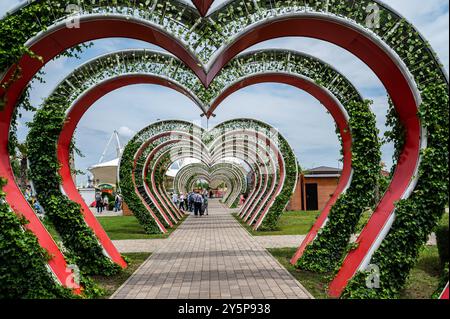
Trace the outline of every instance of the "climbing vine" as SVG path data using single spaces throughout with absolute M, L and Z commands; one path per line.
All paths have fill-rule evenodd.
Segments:
M 138 195 L 136 194 L 132 177 L 134 158 L 135 154 L 141 145 L 134 137 L 126 146 L 122 155 L 120 166 L 120 177 L 119 186 L 125 202 L 130 209 L 148 234 L 162 233 L 158 225 L 142 202 Z
M 417 261 L 421 249 L 427 241 L 430 234 L 441 219 L 448 203 L 449 179 L 448 163 L 449 153 L 448 149 L 449 129 L 448 123 L 449 115 L 448 105 L 449 101 L 447 83 L 434 83 L 421 87 L 422 97 L 422 102 L 419 113 L 423 125 L 428 131 L 428 147 L 422 151 L 422 159 L 419 171 L 419 182 L 410 198 L 401 201 L 396 204 L 395 221 L 389 233 L 379 248 L 372 257 L 371 263 L 378 266 L 380 270 L 380 289 L 370 289 L 366 287 L 366 279 L 370 272 L 360 272 L 351 280 L 344 293 L 343 298 L 373 299 L 378 298 L 394 298 L 398 297 L 407 280 L 410 271 Z M 394 134 L 395 139 L 401 141 L 403 135 Z
M 389 296 L 397 293 L 417 255 L 421 242 L 442 210 L 442 206 L 448 198 L 448 148 L 448 99 L 447 84 L 442 82 L 442 74 L 434 71 L 440 68 L 432 51 L 411 24 L 381 3 L 367 0 L 352 1 L 342 0 L 318 1 L 289 0 L 285 1 L 234 1 L 217 11 L 208 19 L 199 20 L 197 15 L 176 1 L 159 2 L 154 8 L 148 7 L 148 1 L 117 0 L 112 7 L 109 2 L 81 0 L 84 13 L 121 13 L 125 15 L 146 18 L 182 41 L 203 63 L 210 62 L 210 58 L 232 38 L 256 23 L 268 19 L 307 12 L 327 13 L 353 22 L 365 28 L 368 7 L 374 4 L 380 6 L 381 28 L 371 29 L 372 33 L 394 50 L 407 66 L 423 94 L 423 103 L 420 110 L 420 115 L 429 135 L 429 145 L 422 155 L 419 184 L 411 198 L 398 203 L 394 226 L 383 244 L 372 258 L 382 266 L 383 276 L 389 284 L 377 291 L 366 292 L 356 276 L 345 296 Z M 363 163 L 363 159 L 378 159 L 378 154 L 363 153 L 356 144 L 354 164 L 356 183 L 338 201 L 332 211 L 329 222 L 318 239 L 308 249 L 300 262 L 301 266 L 321 271 L 334 269 L 346 249 L 348 239 L 364 206 L 370 205 L 373 187 L 380 169 L 373 163 Z M 27 54 L 42 61 L 24 44 L 36 34 L 45 30 L 56 21 L 68 16 L 65 7 L 71 0 L 39 0 L 31 2 L 19 11 L 4 18 L 0 23 L 0 70 L 5 71 L 12 66 L 12 76 L 2 83 L 3 91 L 21 75 L 21 69 L 16 64 L 22 55 Z M 39 196 L 49 195 L 47 204 L 54 212 L 54 216 L 58 216 L 56 210 L 68 205 L 68 211 L 75 212 L 76 208 L 55 192 L 60 183 L 56 177 L 57 162 L 48 157 L 50 153 L 42 153 L 50 145 L 36 144 L 45 147 L 41 150 L 32 150 L 35 163 L 39 163 L 39 155 L 43 156 L 42 163 L 50 166 L 38 174 L 50 172 L 49 181 L 51 192 Z M 352 132 L 364 131 L 363 124 L 353 122 Z M 46 175 L 34 175 L 41 190 Z M 344 95 L 348 92 L 340 89 L 342 81 L 337 80 L 333 88 Z M 51 132 L 53 127 L 42 121 L 41 128 Z M 92 234 L 85 233 L 82 227 L 74 229 L 92 239 Z M 401 138 L 395 133 L 391 137 L 400 146 Z M 287 70 L 293 67 L 289 60 L 283 60 Z M 213 93 L 205 92 L 206 100 L 210 101 Z M 42 137 L 43 141 L 54 143 L 55 139 Z M 378 152 L 380 146 L 374 143 L 374 152 Z M 367 142 L 371 144 L 370 132 L 365 132 L 369 136 Z M 66 240 L 71 241 L 70 234 L 66 233 Z M 347 210 L 346 224 L 342 219 Z M 329 243 L 319 238 L 330 238 Z M 58 225 L 63 227 L 63 217 Z M 87 240 L 94 246 L 94 240 Z M 366 184 L 362 177 L 369 179 Z M 332 229 L 336 231 L 334 239 Z M 371 124 L 372 118 L 367 118 Z M 413 244 L 407 245 L 408 240 Z M 318 259 L 322 255 L 323 261 Z
M 387 117 L 386 125 L 391 128 L 385 132 L 383 141 L 385 144 L 390 143 L 394 144 L 393 164 L 391 172 L 391 176 L 394 173 L 398 159 L 400 158 L 401 153 L 404 149 L 406 132 L 404 127 L 400 121 L 396 110 L 391 99 L 388 96 L 388 103 L 389 105 Z
M 345 106 L 351 118 L 349 124 L 353 138 L 352 153 L 352 167 L 354 171 L 352 183 L 346 193 L 341 195 L 330 211 L 328 221 L 315 240 L 306 249 L 302 257 L 297 264 L 298 268 L 318 272 L 328 272 L 337 270 L 343 257 L 350 247 L 350 237 L 354 234 L 362 213 L 373 205 L 374 196 L 381 170 L 381 154 L 375 115 L 370 110 L 371 101 L 351 101 Z
M 25 230 L 26 220 L 18 217 L 10 208 L 5 201 L 5 193 L 1 190 L 6 184 L 6 180 L 0 178 L 0 284 L 0 299 L 10 298 L 11 299 L 21 298 L 25 299 L 48 298 L 70 298 L 73 296 L 70 290 L 64 288 L 56 283 L 51 274 L 46 267 L 46 265 L 50 257 L 46 251 L 40 247 L 37 239 L 32 232 Z
M 286 207 L 291 199 L 292 195 L 297 183 L 297 178 L 293 178 L 295 173 L 298 177 L 300 166 L 293 151 L 288 143 L 284 137 L 280 135 L 279 142 L 280 151 L 283 155 L 285 163 L 286 178 L 284 184 L 282 192 L 278 195 L 269 210 L 269 212 L 258 230 L 264 231 L 265 230 L 276 230 L 278 226 L 279 220 L 286 208 Z
M 80 205 L 68 199 L 60 190 L 61 179 L 59 172 L 60 166 L 56 154 L 56 147 L 61 129 L 64 124 L 67 101 L 61 97 L 50 96 L 36 113 L 33 122 L 28 124 L 30 131 L 27 137 L 28 157 L 30 164 L 30 177 L 33 182 L 38 199 L 45 211 L 47 216 L 51 220 L 59 234 L 65 246 L 76 258 L 75 262 L 83 272 L 90 274 L 101 274 L 110 275 L 118 272 L 120 267 L 116 265 L 105 255 L 95 235 L 85 222 L 82 214 Z

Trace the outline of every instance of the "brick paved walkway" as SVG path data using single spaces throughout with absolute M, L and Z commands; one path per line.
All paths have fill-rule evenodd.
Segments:
M 133 239 L 131 240 L 114 240 L 113 243 L 120 253 L 136 253 L 153 252 L 157 250 L 166 243 L 167 239 Z M 252 238 L 265 248 L 297 248 L 301 243 L 305 237 L 305 235 L 283 235 L 279 236 L 255 236 Z
M 228 299 L 277 298 L 286 299 L 290 298 L 301 299 L 312 298 L 310 294 L 290 275 L 286 269 L 282 266 L 235 220 L 230 211 L 226 209 L 217 201 L 211 200 L 210 205 L 210 215 L 202 218 L 189 217 L 152 255 L 116 292 L 111 298 L 123 299 L 127 298 L 148 299 Z

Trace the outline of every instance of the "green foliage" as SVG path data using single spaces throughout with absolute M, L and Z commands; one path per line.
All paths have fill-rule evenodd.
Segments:
M 162 233 L 156 222 L 148 211 L 135 191 L 132 175 L 134 160 L 134 155 L 141 145 L 139 144 L 134 137 L 127 145 L 124 150 L 121 160 L 120 169 L 120 182 L 119 182 L 121 191 L 124 201 L 142 226 L 143 226 L 147 234 L 155 234 Z
M 345 194 L 341 195 L 329 213 L 328 221 L 315 240 L 306 249 L 302 257 L 297 263 L 297 267 L 304 270 L 327 273 L 335 271 L 340 266 L 340 262 L 350 247 L 349 242 L 351 237 L 355 232 L 362 214 L 373 205 L 375 193 L 380 175 L 381 167 L 381 154 L 375 115 L 370 110 L 371 101 L 351 101 L 345 106 L 351 118 L 349 124 L 353 138 L 352 153 L 352 165 L 354 172 L 352 182 Z
M 30 131 L 27 138 L 28 150 L 28 156 L 30 163 L 30 177 L 33 181 L 36 191 L 38 200 L 60 236 L 66 248 L 73 257 L 75 262 L 85 274 L 113 274 L 118 272 L 120 267 L 103 254 L 103 250 L 92 230 L 85 223 L 80 206 L 63 195 L 60 190 L 59 163 L 56 154 L 56 149 L 58 138 L 65 120 L 65 111 L 68 106 L 66 101 L 62 98 L 50 97 L 45 102 L 41 109 L 36 112 L 33 123 L 29 123 Z
M 36 238 L 33 233 L 25 229 L 26 220 L 18 218 L 15 213 L 11 211 L 4 199 L 5 194 L 1 191 L 6 182 L 5 180 L 0 178 L 0 281 L 0 299 L 14 299 L 21 298 L 26 299 L 49 298 L 69 298 L 73 297 L 71 291 L 57 284 L 46 267 L 49 257 L 45 250 L 41 248 Z
M 439 219 L 448 200 L 448 100 L 447 83 L 443 83 L 441 72 L 434 72 L 440 67 L 432 51 L 411 24 L 381 3 L 374 2 L 379 4 L 381 20 L 380 27 L 370 30 L 396 52 L 410 71 L 422 94 L 423 102 L 420 109 L 420 115 L 429 135 L 428 146 L 423 155 L 419 173 L 420 180 L 412 197 L 397 204 L 395 223 L 383 244 L 373 256 L 373 262 L 381 267 L 384 286 L 376 291 L 367 291 L 364 284 L 364 274 L 358 274 L 350 284 L 345 296 L 358 297 L 391 297 L 397 295 L 417 257 L 419 249 Z M 355 1 L 333 0 L 331 5 L 324 1 L 257 1 L 253 3 L 240 1 L 234 1 L 197 23 L 198 16 L 181 4 L 169 0 L 158 4 L 150 10 L 145 0 L 117 0 L 112 7 L 109 2 L 80 0 L 85 12 L 113 12 L 116 8 L 126 9 L 137 4 L 136 10 L 122 10 L 127 15 L 135 14 L 149 19 L 180 40 L 198 56 L 199 61 L 205 63 L 232 38 L 253 24 L 272 16 L 281 16 L 287 12 L 292 14 L 305 12 L 306 3 L 310 12 L 324 12 L 346 18 L 366 29 L 367 8 L 373 1 L 365 0 Z M 374 202 L 372 194 L 379 170 L 374 163 L 367 163 L 363 160 L 378 158 L 378 154 L 361 153 L 355 159 L 355 180 L 348 192 L 339 199 L 332 211 L 329 224 L 305 253 L 303 265 L 320 271 L 333 270 L 346 249 L 348 238 L 354 229 L 363 210 Z M 41 60 L 24 45 L 32 37 L 68 15 L 65 9 L 70 0 L 38 0 L 0 21 L 0 70 L 4 71 L 11 67 L 12 76 L 2 84 L 5 89 L 21 76 L 21 70 L 15 63 L 25 54 Z M 92 233 L 86 233 L 86 228 L 82 228 L 80 215 L 73 219 L 71 214 L 79 211 L 79 207 L 66 202 L 60 193 L 55 192 L 59 184 L 57 177 L 57 163 L 54 159 L 54 152 L 35 151 L 32 155 L 36 163 L 42 158 L 41 163 L 49 166 L 33 176 L 40 177 L 41 204 L 47 204 L 50 210 L 49 214 L 56 227 L 64 228 L 65 217 L 72 222 L 76 220 L 73 237 L 66 229 L 62 229 L 62 236 L 69 244 L 70 249 L 86 248 L 83 244 L 97 248 L 89 251 L 95 256 L 99 251 Z M 387 138 L 395 142 L 397 151 L 403 144 L 398 125 Z M 343 82 L 339 78 L 331 88 L 337 96 L 346 95 Z M 42 151 L 54 147 L 54 140 L 42 136 Z M 363 122 L 356 122 L 352 128 L 353 137 L 358 137 L 357 131 L 366 129 Z M 54 130 L 51 124 L 41 121 L 40 126 L 45 132 Z M 204 101 L 214 97 L 213 92 L 205 91 Z M 293 66 L 288 59 L 284 59 L 286 70 Z M 150 223 L 150 217 L 142 213 L 142 221 Z M 325 78 L 333 73 L 326 69 L 321 76 Z M 366 143 L 371 144 L 376 138 L 368 136 Z M 55 209 L 64 210 L 68 204 L 68 212 L 58 213 Z M 380 145 L 372 145 L 374 152 L 378 152 Z M 362 176 L 369 178 L 367 183 L 361 180 Z M 0 110 L 4 102 L 3 98 L 0 103 Z M 74 240 L 83 237 L 88 240 Z M 12 149 L 15 140 L 12 136 Z M 48 185 L 48 194 L 44 185 Z M 34 138 L 39 139 L 36 132 Z
M 449 224 L 447 223 L 448 224 L 439 225 L 436 230 L 436 234 L 437 244 L 441 263 L 442 267 L 449 263 Z
M 444 266 L 440 281 L 439 286 L 435 292 L 432 297 L 433 299 L 437 299 L 439 298 L 449 282 L 449 263 L 447 262 Z
M 380 277 L 381 285 L 379 289 L 368 289 L 365 284 L 367 272 L 359 272 L 350 282 L 343 294 L 343 298 L 373 299 L 378 298 L 396 298 L 404 286 L 410 271 L 417 261 L 421 247 L 426 243 L 430 234 L 443 216 L 444 210 L 448 202 L 448 189 L 449 181 L 448 160 L 449 156 L 448 149 L 449 128 L 448 124 L 449 112 L 448 106 L 449 100 L 446 83 L 429 83 L 422 87 L 422 102 L 419 113 L 423 125 L 428 131 L 428 146 L 422 153 L 422 159 L 419 171 L 419 181 L 411 197 L 396 204 L 396 219 L 389 233 L 373 256 L 371 262 L 380 268 Z
M 405 129 L 399 119 L 398 114 L 392 101 L 389 97 L 388 99 L 389 107 L 388 111 L 386 125 L 391 129 L 385 132 L 384 137 L 383 143 L 387 144 L 391 142 L 394 144 L 394 148 L 393 161 L 394 165 L 392 167 L 391 175 L 393 174 L 398 160 L 404 148 L 405 142 L 405 138 L 406 134 Z
M 261 231 L 273 231 L 277 229 L 280 218 L 282 215 L 291 198 L 297 182 L 298 170 L 300 166 L 292 149 L 284 137 L 280 135 L 279 140 L 279 147 L 285 162 L 285 168 L 286 178 L 281 193 L 276 198 L 259 229 Z

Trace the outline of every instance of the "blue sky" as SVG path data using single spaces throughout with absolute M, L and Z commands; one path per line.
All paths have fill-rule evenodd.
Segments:
M 314 98 L 303 92 L 285 85 L 273 84 L 261 84 L 241 90 L 225 100 L 216 112 L 217 117 L 211 120 L 210 126 L 231 118 L 244 117 L 255 118 L 270 123 L 284 134 L 294 149 L 302 166 L 306 168 L 322 165 L 337 167 L 340 158 L 338 141 L 336 137 L 332 118 Z M 150 85 L 137 85 L 121 89 L 109 94 L 96 103 L 85 115 L 78 126 L 76 137 L 78 146 L 87 157 L 76 159 L 76 167 L 81 170 L 97 163 L 109 137 L 114 130 L 119 130 L 124 143 L 138 130 L 159 119 L 169 119 L 200 120 L 200 111 L 189 99 L 180 94 L 169 89 Z M 293 49 L 314 55 L 331 64 L 348 77 L 365 97 L 374 101 L 373 110 L 377 116 L 377 120 L 381 135 L 385 129 L 385 116 L 387 108 L 386 92 L 383 86 L 370 69 L 357 58 L 345 50 L 322 41 L 304 38 L 283 38 L 262 43 L 252 48 L 284 48 Z M 449 67 L 449 0 L 386 0 L 385 2 L 397 10 L 415 25 L 424 35 L 438 54 L 448 73 Z M 77 66 L 87 60 L 103 53 L 128 48 L 150 48 L 162 50 L 154 46 L 138 41 L 114 38 L 96 41 L 94 46 L 84 53 L 81 60 L 62 58 L 48 63 L 44 70 L 46 83 L 35 85 L 32 94 L 32 101 L 37 107 L 51 91 L 54 86 Z M 0 0 L 0 16 L 21 1 L 15 0 Z M 19 135 L 22 140 L 27 132 L 24 123 L 32 119 L 32 114 L 26 114 L 20 124 Z M 387 144 L 383 149 L 383 160 L 391 166 L 392 146 Z M 112 147 L 105 159 L 112 159 L 115 155 Z M 223 1 L 217 0 L 215 6 Z

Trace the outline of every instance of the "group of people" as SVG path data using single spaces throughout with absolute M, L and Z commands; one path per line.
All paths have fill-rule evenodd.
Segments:
M 101 213 L 106 209 L 108 209 L 109 205 L 109 199 L 107 195 L 106 194 L 103 198 L 101 193 L 97 192 L 95 196 L 96 205 L 97 213 Z M 116 193 L 114 198 L 114 212 L 118 212 L 122 210 L 122 205 L 123 201 L 122 196 L 118 193 Z
M 42 208 L 41 207 L 39 203 L 35 194 L 33 194 L 33 191 L 31 185 L 27 185 L 24 193 L 25 197 L 29 204 L 30 204 L 37 214 L 43 214 Z
M 195 216 L 201 216 L 208 215 L 208 191 L 201 191 L 197 190 L 191 192 L 187 194 L 182 194 L 179 196 L 175 193 L 172 194 L 172 202 L 181 210 L 187 212 L 194 213 Z

